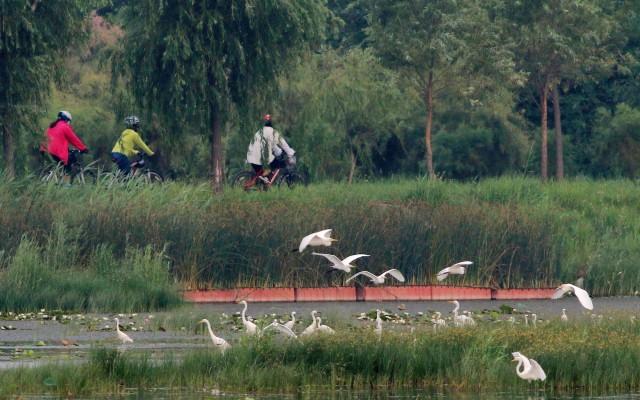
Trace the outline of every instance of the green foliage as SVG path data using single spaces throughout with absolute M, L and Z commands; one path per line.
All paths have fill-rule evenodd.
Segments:
M 623 103 L 617 106 L 613 115 L 604 109 L 599 109 L 595 127 L 596 135 L 594 135 L 593 151 L 594 157 L 593 162 L 602 176 L 615 176 L 638 177 L 640 173 L 640 160 L 637 156 L 640 152 L 640 109 L 631 107 Z

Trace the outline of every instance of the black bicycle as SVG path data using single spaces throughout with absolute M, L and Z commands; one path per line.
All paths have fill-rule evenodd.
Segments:
M 70 165 L 66 167 L 60 162 L 54 159 L 50 154 L 46 153 L 45 156 L 48 160 L 40 175 L 41 181 L 49 183 L 64 183 L 65 176 L 69 176 L 69 183 L 82 185 L 96 182 L 98 174 L 98 170 L 96 166 L 97 159 L 85 165 L 82 158 L 83 153 L 76 149 L 70 149 L 69 154 Z
M 267 175 L 256 176 L 256 173 L 252 170 L 242 170 L 232 176 L 231 181 L 232 187 L 241 187 L 248 191 L 252 190 L 267 191 L 273 186 L 281 187 L 285 186 L 291 189 L 302 186 L 307 186 L 309 181 L 306 173 L 297 169 L 296 164 L 287 162 L 282 160 L 277 164 L 281 166 L 274 169 Z M 247 185 L 252 179 L 256 183 L 253 185 Z

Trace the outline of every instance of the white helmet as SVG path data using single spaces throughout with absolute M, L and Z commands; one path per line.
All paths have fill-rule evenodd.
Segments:
M 58 119 L 61 119 L 67 121 L 71 121 L 72 119 L 72 118 L 71 114 L 67 111 L 66 111 L 63 110 L 58 113 Z

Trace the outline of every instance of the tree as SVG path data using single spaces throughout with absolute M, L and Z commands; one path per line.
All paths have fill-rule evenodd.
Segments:
M 517 64 L 518 68 L 528 73 L 530 84 L 534 89 L 539 100 L 541 140 L 540 171 L 542 180 L 548 180 L 548 94 L 552 93 L 554 108 L 554 121 L 556 140 L 556 178 L 563 179 L 564 169 L 560 105 L 560 93 L 557 87 L 563 79 L 575 79 L 598 63 L 600 59 L 600 46 L 609 31 L 608 20 L 598 5 L 597 0 L 536 0 L 526 2 L 514 1 L 505 2 L 505 15 L 509 22 L 509 36 L 514 38 Z
M 86 37 L 88 26 L 83 21 L 96 2 L 75 0 L 48 1 L 34 0 L 0 0 L 0 83 L 0 129 L 2 136 L 4 169 L 7 176 L 11 177 L 15 176 L 15 154 L 20 132 L 33 129 L 39 110 L 43 108 L 48 97 L 51 83 L 55 75 L 59 76 L 64 65 L 63 58 L 65 53 L 74 47 L 77 42 Z
M 148 113 L 154 112 L 163 117 L 173 135 L 180 135 L 183 127 L 191 127 L 208 133 L 210 140 L 210 154 L 214 191 L 221 191 L 224 175 L 222 128 L 229 110 L 246 110 L 258 92 L 273 92 L 270 86 L 298 52 L 321 38 L 328 11 L 321 0 L 273 1 L 257 1 L 231 0 L 227 1 L 133 0 L 126 6 L 125 23 L 126 33 L 123 46 L 123 70 L 127 74 L 133 94 Z
M 500 41 L 487 12 L 475 0 L 401 0 L 397 1 L 369 0 L 369 26 L 367 30 L 370 43 L 385 63 L 403 73 L 408 82 L 412 83 L 421 94 L 426 111 L 425 126 L 426 166 L 430 178 L 435 177 L 431 139 L 435 98 L 442 91 L 446 89 L 450 91 L 456 86 L 471 89 L 468 94 L 481 90 L 482 81 L 486 76 L 511 74 L 512 61 L 510 54 Z

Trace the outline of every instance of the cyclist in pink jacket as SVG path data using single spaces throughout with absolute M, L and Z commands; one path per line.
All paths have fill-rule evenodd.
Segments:
M 69 144 L 84 153 L 88 152 L 86 145 L 80 140 L 73 130 L 70 124 L 72 117 L 68 111 L 60 111 L 55 121 L 50 124 L 46 132 L 47 140 L 47 151 L 52 157 L 56 161 L 64 165 L 67 173 L 71 172 L 71 167 L 76 161 L 74 155 L 69 153 Z

